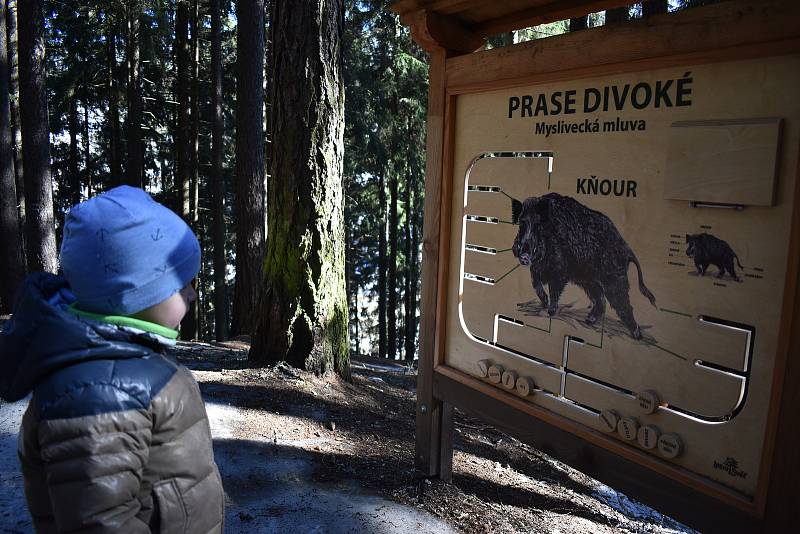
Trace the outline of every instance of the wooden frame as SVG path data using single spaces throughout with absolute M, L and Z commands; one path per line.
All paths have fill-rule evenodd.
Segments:
M 675 468 L 656 468 L 640 454 L 614 440 L 521 401 L 516 397 L 445 365 L 448 263 L 454 151 L 455 100 L 456 96 L 530 84 L 667 67 L 800 53 L 800 6 L 793 2 L 733 0 L 716 5 L 527 43 L 508 48 L 469 54 L 489 28 L 507 30 L 513 18 L 505 15 L 505 25 L 477 24 L 470 28 L 426 8 L 401 13 L 418 41 L 431 54 L 426 177 L 417 420 L 416 468 L 425 476 L 452 477 L 452 407 L 464 410 L 694 527 L 709 531 L 732 532 L 777 531 L 789 522 L 800 503 L 796 480 L 800 473 L 800 458 L 795 452 L 800 432 L 793 420 L 800 401 L 800 289 L 798 282 L 800 258 L 800 187 L 796 187 L 777 355 L 757 494 L 752 501 L 724 488 L 710 489 L 691 473 Z M 556 2 L 551 11 L 536 8 L 536 18 L 519 18 L 523 22 L 553 20 L 563 16 L 564 2 Z M 574 2 L 568 15 L 616 6 L 621 2 Z M 794 175 L 800 181 L 800 167 Z

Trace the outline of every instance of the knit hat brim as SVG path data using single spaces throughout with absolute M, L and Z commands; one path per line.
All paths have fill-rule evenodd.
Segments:
M 160 268 L 164 271 L 160 275 L 149 282 L 133 288 L 120 294 L 113 295 L 81 296 L 78 303 L 80 308 L 87 311 L 99 313 L 106 313 L 110 310 L 122 315 L 131 315 L 162 302 L 182 289 L 195 278 L 200 268 L 200 254 L 199 245 L 195 245 L 195 251 L 181 262 L 171 267 L 167 266 Z M 196 242 L 194 235 L 190 233 L 190 237 Z

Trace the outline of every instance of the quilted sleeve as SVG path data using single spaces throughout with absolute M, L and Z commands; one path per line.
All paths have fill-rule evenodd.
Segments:
M 45 481 L 57 532 L 126 533 L 150 533 L 149 526 L 137 518 L 140 506 L 138 499 L 144 467 L 147 463 L 152 434 L 152 420 L 149 411 L 126 392 L 112 385 L 92 385 L 89 392 L 78 390 L 59 400 L 55 413 L 69 413 L 69 404 L 76 403 L 85 411 L 87 402 L 91 402 L 99 397 L 116 397 L 116 404 L 126 406 L 125 410 L 71 417 L 54 418 L 45 416 L 39 422 L 37 435 Z M 99 396 L 96 388 L 106 388 Z

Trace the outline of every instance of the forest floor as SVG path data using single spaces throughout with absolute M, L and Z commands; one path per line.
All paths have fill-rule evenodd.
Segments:
M 496 532 L 573 533 L 649 532 L 656 533 L 691 532 L 688 528 L 491 427 L 456 410 L 452 484 L 416 479 L 414 469 L 415 399 L 416 369 L 377 359 L 360 359 L 352 362 L 352 383 L 333 376 L 320 377 L 282 365 L 263 369 L 247 369 L 246 345 L 229 344 L 225 347 L 185 343 L 178 346 L 178 359 L 193 370 L 215 421 L 220 417 L 213 405 L 245 414 L 244 422 L 236 428 L 233 440 L 224 443 L 249 455 L 240 440 L 251 442 L 262 455 L 308 461 L 307 482 L 325 487 L 344 483 L 424 513 L 410 522 L 392 511 L 366 529 L 372 532 L 423 532 L 441 528 L 470 533 Z M 283 515 L 292 511 L 273 507 L 259 513 Z M 249 481 L 254 492 L 264 491 L 258 476 Z M 425 516 L 437 518 L 450 529 L 434 522 L 421 529 Z M 219 457 L 221 440 L 215 437 L 215 451 Z
M 175 357 L 194 372 L 205 399 L 214 438 L 214 447 L 227 495 L 226 533 L 286 531 L 310 532 L 445 533 L 521 532 L 570 534 L 626 532 L 668 533 L 692 532 L 684 526 L 528 446 L 456 410 L 452 484 L 416 478 L 413 466 L 416 370 L 382 360 L 360 359 L 352 362 L 352 383 L 333 376 L 318 377 L 281 364 L 265 369 L 248 369 L 245 343 L 231 342 L 225 344 L 181 343 L 174 350 Z M 0 533 L 30 532 L 16 459 L 15 433 L 26 401 L 0 406 Z

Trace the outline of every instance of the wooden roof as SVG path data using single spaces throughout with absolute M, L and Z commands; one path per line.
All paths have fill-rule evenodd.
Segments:
M 581 16 L 594 12 L 630 4 L 632 0 L 399 0 L 390 6 L 391 10 L 399 15 L 403 23 L 413 27 L 423 21 L 440 29 L 439 36 L 433 36 L 438 46 L 464 52 L 472 51 L 480 47 L 471 48 L 473 43 L 480 42 L 486 37 L 522 28 Z

